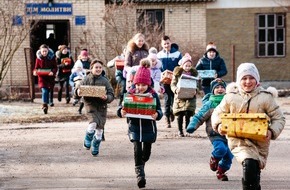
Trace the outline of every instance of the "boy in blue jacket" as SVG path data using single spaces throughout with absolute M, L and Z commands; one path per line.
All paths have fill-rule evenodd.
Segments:
M 216 175 L 218 180 L 224 181 L 228 181 L 228 178 L 225 172 L 230 169 L 232 162 L 233 156 L 228 146 L 226 137 L 221 135 L 213 130 L 211 123 L 211 116 L 214 109 L 221 101 L 226 91 L 226 84 L 222 79 L 218 78 L 214 80 L 210 84 L 211 93 L 208 93 L 203 99 L 203 105 L 199 112 L 195 114 L 187 127 L 187 132 L 192 133 L 196 130 L 206 121 L 206 131 L 209 138 L 212 144 L 213 148 L 212 155 L 210 159 L 210 168 L 212 171 L 216 171 Z

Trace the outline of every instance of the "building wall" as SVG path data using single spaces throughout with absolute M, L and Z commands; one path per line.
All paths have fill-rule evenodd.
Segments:
M 257 58 L 255 51 L 255 31 L 256 27 L 255 20 L 255 15 L 258 13 L 285 13 L 286 10 L 282 7 L 270 8 L 264 7 L 266 8 L 241 8 L 211 9 L 207 9 L 206 15 L 207 17 L 207 22 L 206 26 L 207 30 L 207 41 L 212 41 L 216 42 L 218 50 L 223 58 L 224 58 L 229 72 L 225 79 L 228 81 L 234 80 L 236 69 L 239 64 L 245 62 L 250 62 L 255 63 L 260 73 L 262 82 L 263 81 L 275 80 L 280 81 L 290 80 L 289 69 L 290 71 L 290 52 L 289 48 L 290 43 L 288 39 L 290 38 L 290 28 L 289 30 L 290 21 L 289 23 L 290 15 L 286 11 L 286 56 L 282 58 Z M 233 45 L 235 47 L 234 58 L 233 62 L 232 49 Z M 235 65 L 232 64 L 234 61 Z
M 71 44 L 69 44 L 73 54 L 75 49 L 78 45 L 80 36 L 83 36 L 82 32 L 87 28 L 92 28 L 92 26 L 98 24 L 98 32 L 101 36 L 105 34 L 105 28 L 101 26 L 103 12 L 104 8 L 104 1 L 88 0 L 55 0 L 54 3 L 72 3 L 73 10 L 72 15 L 66 16 L 59 15 L 53 16 L 55 15 L 43 16 L 38 15 L 36 16 L 27 16 L 32 20 L 69 20 L 70 24 L 71 40 Z M 3 83 L 3 86 L 8 86 L 12 85 L 18 86 L 27 85 L 28 83 L 24 52 L 24 48 L 30 48 L 30 39 L 28 35 L 13 58 L 13 62 Z M 76 26 L 75 23 L 75 15 L 86 15 L 86 25 Z M 26 0 L 25 3 L 47 3 L 47 0 Z M 100 47 L 105 47 L 105 41 L 99 41 Z

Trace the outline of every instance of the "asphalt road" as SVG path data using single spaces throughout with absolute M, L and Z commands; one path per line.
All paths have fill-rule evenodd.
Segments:
M 137 189 L 136 180 L 134 169 L 133 146 L 128 139 L 125 119 L 117 119 L 107 120 L 105 132 L 106 141 L 101 144 L 99 157 L 92 157 L 89 151 L 85 150 L 82 145 L 87 122 L 48 123 L 23 125 L 15 124 L 7 124 L 0 127 L 0 189 Z M 194 134 L 189 137 L 180 138 L 176 136 L 177 130 L 176 122 L 171 130 L 164 127 L 164 119 L 158 123 L 158 139 L 153 145 L 151 158 L 146 164 L 145 170 L 147 182 L 146 189 L 241 189 L 242 168 L 234 158 L 232 167 L 227 173 L 230 181 L 222 182 L 217 180 L 214 172 L 209 169 L 209 160 L 212 146 L 206 136 L 203 125 Z M 287 119 L 286 126 L 278 140 L 271 142 L 270 153 L 266 167 L 261 174 L 261 183 L 262 189 L 290 189 L 290 127 L 289 104 L 288 107 L 283 108 Z

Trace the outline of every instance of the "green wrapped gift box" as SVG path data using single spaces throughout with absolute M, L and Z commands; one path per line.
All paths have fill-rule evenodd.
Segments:
M 155 113 L 156 113 L 156 99 L 152 97 L 153 96 L 147 94 L 145 95 L 141 95 L 135 94 L 137 95 L 129 94 L 125 94 L 124 97 L 124 109 L 127 113 L 131 114 L 144 115 L 151 115 Z

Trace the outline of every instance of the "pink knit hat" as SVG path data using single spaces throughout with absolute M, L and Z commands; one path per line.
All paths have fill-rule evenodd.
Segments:
M 82 50 L 80 53 L 81 56 L 84 56 L 88 57 L 88 52 L 86 50 Z
M 149 86 L 151 85 L 151 76 L 149 68 L 148 68 L 145 66 L 140 65 L 140 66 L 137 71 L 134 77 L 133 83 L 136 84 L 141 83 L 145 84 Z
M 188 62 L 192 63 L 191 57 L 187 52 L 178 63 L 181 67 L 184 63 Z

